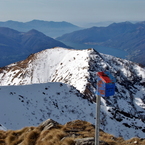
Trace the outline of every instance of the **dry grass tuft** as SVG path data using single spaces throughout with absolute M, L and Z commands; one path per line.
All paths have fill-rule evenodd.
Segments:
M 74 138 L 70 137 L 65 137 L 67 138 L 64 138 L 61 142 L 62 145 L 75 145 Z
M 33 130 L 27 134 L 24 141 L 25 145 L 35 145 L 36 142 L 39 136 L 40 132 L 40 131 L 36 129 Z
M 0 130 L 0 139 L 5 139 L 6 137 L 6 132 L 2 130 Z

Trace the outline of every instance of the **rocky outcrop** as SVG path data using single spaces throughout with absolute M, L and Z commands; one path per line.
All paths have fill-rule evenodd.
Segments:
M 95 145 L 95 138 L 91 137 L 87 138 L 77 139 L 75 141 L 75 145 Z M 99 141 L 99 145 L 109 145 L 107 142 L 103 141 Z
M 42 129 L 40 130 L 46 131 L 44 130 L 48 130 L 55 127 L 59 125 L 59 123 L 51 119 L 49 119 L 41 123 L 38 127 Z
M 75 141 L 75 145 L 95 145 L 95 139 L 93 138 L 83 138 L 81 139 L 76 139 Z

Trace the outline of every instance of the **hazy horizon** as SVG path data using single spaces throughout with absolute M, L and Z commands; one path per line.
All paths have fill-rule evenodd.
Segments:
M 3 15 L 0 15 L 0 21 L 5 21 L 10 20 L 24 22 L 30 21 L 35 19 L 39 20 L 52 21 L 66 21 L 76 25 L 82 25 L 90 23 L 94 23 L 108 21 L 116 22 L 129 21 L 143 21 L 145 20 L 144 15 L 145 11 L 144 6 L 145 8 L 145 1 L 143 0 L 72 0 L 41 0 L 43 1 L 37 0 L 1 0 L 0 3 L 0 13 Z

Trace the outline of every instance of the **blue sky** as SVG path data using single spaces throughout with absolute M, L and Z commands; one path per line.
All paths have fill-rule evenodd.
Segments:
M 34 19 L 44 20 L 49 21 L 65 21 L 70 22 L 74 24 L 93 23 L 103 21 L 113 21 L 117 22 L 124 21 L 145 21 L 145 0 L 0 0 L 0 21 L 4 21 L 11 20 L 20 21 L 24 22 L 33 20 Z

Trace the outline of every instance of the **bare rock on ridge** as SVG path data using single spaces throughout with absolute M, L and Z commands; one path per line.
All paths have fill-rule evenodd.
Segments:
M 41 123 L 38 127 L 42 128 L 40 129 L 43 130 L 49 130 L 51 128 L 55 127 L 59 125 L 59 123 L 51 119 L 47 119 L 47 120 Z

